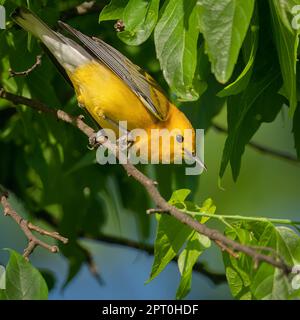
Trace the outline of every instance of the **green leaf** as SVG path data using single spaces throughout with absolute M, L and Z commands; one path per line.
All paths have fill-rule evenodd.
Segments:
M 193 268 L 199 257 L 205 250 L 211 246 L 211 242 L 209 238 L 194 231 L 187 243 L 185 248 L 179 256 L 178 261 L 178 266 L 181 274 L 181 278 L 179 286 L 176 295 L 176 299 L 182 299 L 189 293 L 191 286 L 192 278 L 192 274 Z
M 154 247 L 154 261 L 152 267 L 151 273 L 147 283 L 154 279 L 167 265 L 177 254 L 185 242 L 192 232 L 192 230 L 188 227 L 172 217 L 167 215 L 157 215 L 158 224 L 157 229 L 157 233 L 155 242 Z M 185 207 L 184 202 L 191 191 L 187 189 L 182 189 L 174 191 L 169 201 L 170 204 L 175 205 L 179 207 Z
M 164 77 L 171 88 L 178 97 L 183 100 L 197 100 L 199 97 L 199 92 L 203 92 L 206 84 L 195 71 L 197 66 L 197 44 L 199 33 L 198 11 L 199 7 L 197 0 L 169 0 L 165 5 L 161 11 L 161 15 L 154 32 L 154 38 L 157 56 L 160 62 Z
M 109 20 L 115 20 L 120 19 L 123 21 L 125 29 L 124 31 L 118 32 L 118 37 L 125 43 L 129 45 L 139 45 L 146 41 L 150 36 L 156 24 L 158 18 L 159 4 L 160 0 L 112 0 L 101 12 L 99 18 L 99 22 Z
M 48 291 L 50 291 L 54 288 L 56 283 L 56 279 L 54 273 L 52 271 L 46 270 L 41 270 L 41 269 L 39 270 L 47 285 L 48 289 Z
M 48 298 L 48 289 L 45 281 L 38 270 L 31 265 L 30 262 L 26 261 L 24 257 L 12 250 L 9 250 L 10 254 L 10 258 L 6 270 L 6 288 L 5 292 L 8 300 L 43 300 Z
M 124 42 L 129 45 L 140 45 L 148 39 L 152 32 L 156 24 L 158 17 L 159 4 L 159 0 L 129 0 L 128 4 L 123 11 L 122 19 L 124 23 L 125 29 L 124 31 L 118 33 L 118 37 Z
M 258 14 L 257 9 L 252 18 L 251 24 L 245 39 L 242 49 L 244 60 L 247 61 L 246 66 L 234 82 L 233 82 L 220 91 L 218 94 L 219 97 L 225 97 L 238 94 L 244 90 L 248 85 L 253 71 L 254 63 L 258 46 L 259 31 L 258 18 Z
M 200 3 L 199 19 L 201 31 L 204 36 L 206 44 L 206 49 L 210 60 L 212 64 L 212 71 L 215 75 L 218 81 L 225 84 L 231 76 L 238 58 L 240 50 L 248 29 L 251 19 L 254 7 L 255 0 L 226 0 L 222 1 L 216 0 L 202 0 Z
M 6 279 L 5 281 L 6 276 L 5 278 L 6 271 L 4 266 L 0 265 L 0 290 L 2 289 L 6 289 L 5 288 Z
M 297 234 L 291 229 L 287 227 L 279 226 L 281 227 L 276 227 L 277 235 L 277 242 L 278 240 L 277 249 L 279 250 L 280 254 L 288 264 L 293 265 L 299 264 L 300 262 L 300 238 L 298 234 Z
M 169 201 L 169 203 L 173 205 L 175 204 L 184 202 L 188 196 L 191 192 L 191 190 L 187 189 L 180 189 L 173 192 L 171 197 Z
M 282 74 L 284 82 L 284 90 L 288 97 L 290 105 L 290 113 L 292 114 L 295 112 L 297 104 L 297 85 L 296 76 L 297 54 L 299 43 L 299 34 L 300 30 L 297 31 L 292 28 L 291 23 L 292 19 L 291 14 L 291 9 L 300 2 L 296 0 L 269 0 L 271 11 L 273 31 L 275 39 Z
M 189 117 L 194 128 L 203 128 L 205 131 L 211 126 L 213 118 L 218 114 L 219 114 L 222 109 L 226 104 L 226 99 L 218 97 L 217 94 L 223 87 L 215 78 L 211 72 L 207 79 L 207 89 L 204 94 L 200 96 L 199 100 L 193 102 L 185 103 L 186 107 L 184 110 L 185 114 Z
M 6 294 L 5 290 L 0 289 L 0 300 L 8 300 Z
M 212 199 L 210 198 L 207 198 L 199 209 L 199 212 L 211 214 L 214 214 L 216 210 L 216 206 L 214 204 Z M 200 222 L 203 224 L 207 222 L 210 218 L 211 217 L 202 217 Z
M 251 290 L 256 299 L 264 299 L 279 300 L 287 299 L 289 295 L 292 291 L 290 279 L 283 275 L 281 271 L 267 264 L 262 264 L 253 278 L 251 286 Z M 266 228 L 260 238 L 258 245 L 274 248 L 279 255 L 284 258 L 285 262 L 292 266 L 300 263 L 300 237 L 292 230 L 285 227 L 275 227 L 269 224 Z
M 234 297 L 238 299 L 288 299 L 292 293 L 296 298 L 296 293 L 291 286 L 291 279 L 283 274 L 280 270 L 266 263 L 261 263 L 255 270 L 252 258 L 242 254 L 236 259 L 228 255 L 228 253 L 223 253 L 223 259 L 226 270 L 226 275 L 230 289 Z M 238 223 L 234 225 L 235 231 L 226 229 L 226 235 L 230 234 L 232 239 L 239 240 L 242 244 L 259 247 L 267 247 L 276 251 L 284 260 L 290 266 L 298 265 L 300 260 L 300 237 L 292 229 L 285 227 L 276 227 L 269 222 L 253 222 L 249 223 Z M 271 254 L 269 251 L 265 250 L 263 254 Z
M 114 20 L 121 19 L 123 14 L 124 9 L 126 6 L 128 2 L 128 0 L 111 0 L 109 4 L 104 7 L 100 13 L 99 18 L 99 23 L 102 21 Z
M 240 293 L 243 288 L 243 283 L 242 279 L 237 271 L 231 267 L 227 267 L 226 270 L 226 277 L 232 294 L 235 298 Z
M 189 292 L 191 287 L 192 278 L 192 274 L 193 268 L 199 257 L 205 250 L 211 246 L 211 242 L 209 238 L 194 231 L 190 235 L 184 250 L 180 253 L 178 260 L 178 264 L 179 270 L 181 274 L 181 278 L 179 286 L 177 290 L 176 297 L 177 299 L 181 299 L 185 297 Z M 203 224 L 209 220 L 209 217 L 205 217 L 197 216 L 198 212 L 204 213 L 215 214 L 216 207 L 213 203 L 212 199 L 206 199 L 200 208 L 192 203 L 185 200 L 187 195 L 184 191 L 190 191 L 183 189 L 181 190 L 181 197 L 179 197 L 173 193 L 173 199 L 180 199 L 185 202 L 180 202 L 187 210 L 196 212 L 195 213 L 194 217 Z
M 189 292 L 191 284 L 192 269 L 198 258 L 203 251 L 210 246 L 210 240 L 206 237 L 195 232 L 188 227 L 172 217 L 167 215 L 157 215 L 158 225 L 157 230 L 157 234 L 154 247 L 154 260 L 150 276 L 147 283 L 154 279 L 167 265 L 176 256 L 183 245 L 188 240 L 187 244 L 179 258 L 179 269 L 182 275 L 181 281 L 177 293 L 177 298 L 179 299 L 183 297 Z M 193 217 L 202 223 L 205 223 L 209 218 L 196 215 L 200 212 L 213 214 L 215 212 L 216 208 L 211 199 L 206 200 L 201 207 L 199 207 L 188 201 L 185 200 L 190 193 L 190 189 L 181 189 L 173 192 L 171 197 L 169 203 L 177 207 L 182 210 L 194 211 L 195 213 Z
M 177 290 L 176 298 L 181 299 L 187 295 L 190 290 L 192 278 L 192 270 L 199 257 L 205 250 L 211 246 L 210 239 L 192 230 L 188 227 L 172 217 L 167 215 L 158 215 L 158 221 L 157 234 L 154 247 L 154 260 L 150 276 L 147 283 L 154 279 L 167 266 L 169 262 L 175 258 L 186 241 L 188 241 L 184 249 L 179 256 L 178 261 L 178 265 L 181 276 L 180 284 Z M 169 203 L 183 210 L 184 209 L 195 212 L 194 218 L 204 224 L 208 219 L 197 215 L 198 211 L 213 214 L 216 209 L 211 199 L 207 199 L 203 204 L 201 208 L 186 200 L 187 196 L 190 194 L 190 190 L 186 189 L 182 189 L 173 192 Z
M 167 215 L 161 215 L 158 219 L 157 233 L 155 242 L 154 247 L 154 261 L 152 267 L 151 273 L 147 283 L 151 281 L 161 273 L 168 264 L 177 254 L 185 242 L 192 232 L 192 230 L 188 227 L 172 217 Z
M 279 73 L 275 70 L 270 69 L 267 74 L 262 73 L 262 77 L 258 74 L 262 71 L 256 70 L 257 74 L 255 78 L 253 78 L 245 91 L 238 95 L 229 97 L 227 104 L 228 134 L 224 147 L 219 176 L 222 177 L 229 162 L 230 161 L 234 180 L 236 180 L 239 174 L 241 165 L 241 158 L 247 144 L 263 122 L 269 122 L 273 121 L 284 103 L 284 98 L 277 93 L 280 87 L 280 80 Z

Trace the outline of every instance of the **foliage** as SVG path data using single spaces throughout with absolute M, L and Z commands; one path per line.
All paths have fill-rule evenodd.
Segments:
M 263 263 L 254 271 L 251 259 L 243 255 L 237 261 L 224 252 L 223 257 L 226 270 L 226 274 L 231 291 L 234 297 L 240 299 L 266 299 L 277 300 L 288 299 L 293 292 L 291 285 L 291 280 L 276 269 L 267 264 Z M 291 265 L 297 265 L 300 261 L 300 238 L 294 231 L 289 228 L 283 227 L 276 227 L 269 222 L 254 222 L 250 223 L 240 223 L 233 226 L 231 230 L 227 228 L 226 233 L 235 239 L 238 238 L 241 243 L 257 246 L 272 248 Z
M 205 46 L 205 53 L 209 58 L 211 71 L 219 82 L 225 84 L 218 94 L 219 97 L 227 97 L 229 135 L 225 144 L 220 170 L 220 177 L 222 177 L 229 162 L 231 166 L 234 179 L 238 177 L 241 164 L 241 159 L 245 146 L 253 136 L 263 122 L 269 122 L 273 121 L 281 109 L 284 103 L 290 107 L 290 114 L 293 115 L 297 107 L 297 76 L 296 69 L 299 40 L 299 30 L 293 29 L 291 10 L 300 1 L 288 0 L 281 1 L 229 0 L 224 1 L 208 0 L 198 1 L 170 0 L 165 2 L 160 10 L 159 18 L 154 31 L 154 39 L 156 51 L 164 77 L 171 89 L 177 96 L 179 100 L 197 100 L 207 89 L 208 74 L 203 74 L 202 70 L 207 68 L 207 62 L 201 51 L 201 47 Z M 130 8 L 136 2 L 146 5 L 147 1 L 122 1 L 122 6 L 125 10 L 120 10 L 120 1 L 113 1 L 100 13 L 100 21 L 112 19 L 123 19 L 126 30 L 117 34 L 124 42 L 133 45 L 139 45 L 141 41 L 129 42 L 121 36 L 126 31 L 138 38 L 137 33 L 129 23 L 127 31 L 128 12 L 125 8 Z M 143 26 L 143 31 L 147 24 L 153 28 L 153 19 L 147 22 L 147 16 L 139 14 L 138 10 L 131 10 L 130 19 Z M 294 141 L 299 141 L 296 133 Z M 156 13 L 151 15 L 156 17 Z M 146 35 L 143 41 L 147 39 Z
M 183 226 L 180 222 L 166 215 L 158 215 L 157 218 L 158 221 L 157 234 L 155 242 L 155 256 L 150 277 L 148 282 L 155 278 L 179 252 L 181 248 L 185 245 L 185 247 L 180 254 L 178 260 L 178 265 L 181 276 L 181 280 L 177 292 L 176 297 L 180 299 L 184 297 L 189 291 L 191 286 L 192 270 L 200 255 L 211 245 L 211 241 L 207 237 L 192 230 L 187 226 Z M 190 192 L 190 190 L 182 189 L 174 192 L 169 202 L 173 205 L 183 210 L 193 208 L 192 204 L 184 201 Z M 212 203 L 212 199 L 208 199 L 199 210 L 202 212 L 213 214 L 216 208 Z M 200 218 L 199 221 L 202 223 L 206 222 L 207 218 Z
M 193 216 L 202 223 L 206 223 L 210 219 L 217 219 L 225 225 L 225 234 L 232 239 L 249 246 L 265 248 L 269 248 L 279 255 L 290 265 L 298 265 L 300 261 L 300 236 L 289 227 L 277 227 L 272 223 L 272 219 L 263 221 L 258 218 L 250 222 L 242 220 L 248 217 L 236 217 L 236 222 L 230 224 L 225 215 L 221 216 L 215 215 L 216 208 L 211 199 L 207 199 L 200 207 L 186 200 L 190 190 L 182 189 L 174 192 L 169 202 L 184 211 Z M 200 235 L 186 226 L 182 226 L 179 222 L 166 215 L 157 215 L 158 226 L 155 244 L 155 256 L 149 281 L 153 280 L 168 264 L 178 254 L 178 266 L 181 276 L 176 296 L 179 300 L 186 296 L 190 290 L 192 278 L 192 269 L 201 254 L 211 246 L 211 242 L 207 237 Z M 223 258 L 227 280 L 233 296 L 238 299 L 288 299 L 294 292 L 291 286 L 291 278 L 269 264 L 263 263 L 256 267 L 251 257 L 242 254 L 237 258 L 224 251 Z M 263 250 L 270 254 L 269 250 Z M 293 298 L 297 297 L 294 293 Z
M 5 280 L 5 285 L 2 287 L 0 287 L 0 300 L 40 300 L 48 298 L 48 288 L 46 283 L 40 272 L 36 269 L 18 253 L 12 250 L 9 250 L 10 258 L 8 263 L 3 277 Z
M 300 0 L 227 0 L 223 1 L 213 0 L 121 0 L 97 1 L 102 11 L 78 16 L 67 15 L 68 10 L 83 2 L 79 0 L 57 1 L 12 0 L 3 2 L 9 15 L 17 5 L 27 5 L 55 29 L 57 19 L 67 17 L 67 22 L 87 34 L 100 37 L 152 74 L 169 94 L 171 98 L 190 118 L 196 128 L 210 129 L 215 116 L 226 106 L 228 133 L 220 163 L 219 177 L 222 178 L 229 163 L 234 180 L 238 179 L 245 147 L 263 123 L 273 121 L 284 107 L 289 109 L 294 122 L 293 132 L 298 158 L 300 154 L 299 62 L 299 32 L 291 27 L 291 9 Z M 59 232 L 70 238 L 70 245 L 59 248 L 69 262 L 69 272 L 64 285 L 70 284 L 87 259 L 77 239 L 83 234 L 97 238 L 106 224 L 107 216 L 112 215 L 117 219 L 121 211 L 134 215 L 141 240 L 148 239 L 150 232 L 149 218 L 143 212 L 152 205 L 143 189 L 126 177 L 120 166 L 96 165 L 94 153 L 87 149 L 87 141 L 77 130 L 25 107 L 15 108 L 0 98 L 0 183 L 18 196 L 33 220 L 49 215 L 57 224 Z M 9 78 L 8 69 L 25 70 L 32 65 L 42 50 L 37 41 L 18 28 L 8 18 L 7 29 L 0 31 L 0 86 L 11 92 L 38 99 L 51 107 L 59 107 L 73 114 L 81 114 L 72 90 L 58 73 L 47 55 L 43 56 L 41 65 L 27 76 Z M 192 281 L 192 270 L 202 253 L 211 248 L 209 239 L 198 234 L 166 215 L 157 215 L 157 230 L 154 261 L 149 281 L 158 276 L 174 257 L 178 256 L 178 265 L 181 278 L 175 297 L 182 298 L 189 292 Z M 236 299 L 290 298 L 289 281 L 284 277 L 279 277 L 275 268 L 262 264 L 256 271 L 250 258 L 243 256 L 236 260 L 224 253 L 224 268 L 232 294 Z M 271 221 L 247 222 L 240 220 L 225 228 L 225 234 L 246 244 L 270 246 L 292 264 L 299 263 L 299 236 L 291 229 L 276 226 Z M 23 290 L 11 293 L 11 274 L 17 275 L 14 279 L 21 290 L 30 281 L 36 283 L 26 298 L 47 298 L 47 288 L 39 273 L 15 252 L 10 251 L 10 261 L 6 269 L 6 290 L 0 291 L 3 298 L 24 298 Z M 182 167 L 170 166 L 145 166 L 140 169 L 151 173 L 159 183 L 159 188 L 164 196 L 169 197 L 172 191 L 187 186 L 194 191 L 199 180 L 185 178 Z M 203 223 L 213 221 L 216 208 L 210 199 L 200 207 L 186 200 L 190 191 L 181 189 L 173 193 L 170 203 L 185 211 Z M 124 30 L 117 32 L 113 26 L 117 19 L 124 22 Z M 208 213 L 207 217 L 198 214 Z

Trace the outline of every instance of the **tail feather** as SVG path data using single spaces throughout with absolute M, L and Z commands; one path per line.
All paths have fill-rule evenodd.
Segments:
M 19 7 L 11 14 L 11 18 L 19 25 L 24 29 L 29 32 L 33 34 L 36 37 L 42 40 L 44 36 L 46 36 L 54 38 L 58 40 L 60 39 L 58 35 L 52 30 L 40 19 L 33 13 L 31 11 L 24 7 Z
M 43 42 L 43 43 L 49 50 L 57 60 L 61 64 L 63 68 L 71 72 L 79 66 L 83 64 L 88 63 L 92 58 L 91 56 L 85 49 L 75 42 L 59 33 L 54 31 L 50 28 L 44 22 L 28 9 L 23 7 L 19 7 L 13 12 L 11 16 L 13 20 L 25 30 L 31 33 Z

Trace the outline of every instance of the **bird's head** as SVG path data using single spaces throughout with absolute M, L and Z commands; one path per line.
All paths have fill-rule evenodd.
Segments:
M 166 135 L 170 134 L 170 162 L 174 162 L 186 159 L 192 160 L 198 163 L 202 168 L 206 169 L 204 163 L 197 157 L 196 152 L 196 136 L 195 131 L 193 127 L 188 119 L 178 108 L 171 104 L 170 107 L 169 117 L 166 121 L 161 123 L 162 129 L 161 136 L 164 136 L 163 132 L 166 128 Z M 160 141 L 160 147 L 161 151 L 164 151 L 164 147 Z M 161 161 L 164 159 L 160 159 Z M 167 157 L 167 151 L 166 154 Z

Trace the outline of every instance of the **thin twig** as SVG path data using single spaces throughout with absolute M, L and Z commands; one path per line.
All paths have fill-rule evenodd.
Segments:
M 268 147 L 252 141 L 248 141 L 248 145 L 257 151 L 261 152 L 261 153 L 269 155 L 274 157 L 279 158 L 293 162 L 297 164 L 300 164 L 300 163 L 299 159 L 295 156 L 287 152 L 279 150 L 276 150 L 272 148 Z M 222 132 L 220 133 L 228 134 L 228 130 L 223 127 L 213 122 L 212 127 L 218 132 Z
M 42 55 L 38 55 L 36 56 L 36 60 L 35 62 L 31 67 L 24 71 L 15 71 L 11 69 L 9 69 L 9 77 L 22 76 L 26 76 L 31 72 L 37 67 L 40 65 L 41 65 L 42 59 Z
M 30 255 L 38 245 L 44 248 L 53 253 L 55 253 L 59 251 L 58 247 L 54 245 L 50 245 L 43 241 L 37 238 L 31 231 L 35 231 L 41 234 L 60 241 L 65 244 L 68 242 L 68 239 L 60 235 L 56 232 L 50 232 L 39 227 L 34 225 L 21 217 L 12 207 L 8 200 L 8 194 L 6 191 L 2 191 L 1 187 L 0 202 L 4 211 L 4 215 L 12 218 L 19 226 L 25 235 L 28 240 L 28 244 L 24 251 L 23 256 L 28 260 Z
M 68 241 L 65 237 L 61 236 L 58 232 L 50 232 L 41 228 L 38 226 L 34 225 L 30 222 L 28 222 L 28 227 L 30 230 L 38 232 L 39 234 L 47 236 L 57 240 L 63 243 L 67 243 Z
M 104 285 L 105 283 L 98 269 L 93 257 L 92 253 L 85 247 L 78 242 L 76 242 L 77 247 L 81 250 L 84 256 L 84 262 L 87 266 L 89 271 L 91 274 L 100 285 Z M 45 222 L 53 228 L 55 229 L 59 227 L 59 224 L 56 218 L 49 214 L 48 212 L 44 211 L 37 211 L 39 212 L 35 212 L 35 216 L 37 216 L 39 220 L 41 220 Z
M 276 218 L 262 217 L 244 216 L 238 215 L 218 214 L 213 214 L 205 212 L 201 212 L 201 207 L 197 206 L 198 212 L 191 211 L 187 210 L 182 210 L 185 212 L 191 215 L 196 216 L 206 217 L 214 219 L 223 220 L 242 221 L 263 222 L 270 222 L 274 224 L 289 225 L 300 225 L 300 220 L 296 221 L 297 220 L 286 219 Z
M 73 18 L 78 16 L 87 15 L 85 14 L 99 13 L 108 2 L 109 1 L 104 1 L 100 4 L 95 1 L 86 1 L 81 4 L 75 7 L 66 10 L 62 12 L 61 11 L 60 19 L 65 21 Z
M 159 208 L 149 208 L 151 209 L 147 209 L 146 212 L 148 215 L 158 213 L 165 213 L 164 210 L 163 210 Z
M 241 252 L 253 258 L 255 266 L 262 262 L 266 262 L 273 266 L 282 270 L 286 274 L 291 272 L 292 268 L 280 259 L 265 255 L 250 247 L 237 242 L 228 238 L 216 229 L 212 229 L 203 224 L 200 223 L 190 216 L 171 205 L 163 198 L 157 188 L 155 182 L 141 172 L 133 165 L 129 163 L 122 164 L 128 175 L 132 177 L 144 187 L 157 207 L 168 213 L 182 223 L 188 226 L 192 229 L 206 236 L 214 241 L 219 241 L 223 246 L 231 249 L 237 252 Z M 96 134 L 93 128 L 89 126 L 79 117 L 72 116 L 61 110 L 57 110 L 51 109 L 42 103 L 36 100 L 27 98 L 9 93 L 2 89 L 0 92 L 0 97 L 4 98 L 16 104 L 23 104 L 38 110 L 54 115 L 58 119 L 74 125 L 90 139 Z M 117 148 L 107 140 L 106 142 L 106 146 L 111 153 L 118 158 Z
M 215 240 L 215 243 L 220 247 L 221 251 L 226 251 L 228 254 L 237 259 L 239 258 L 239 254 L 235 252 L 229 247 L 225 246 L 221 241 L 217 240 Z

